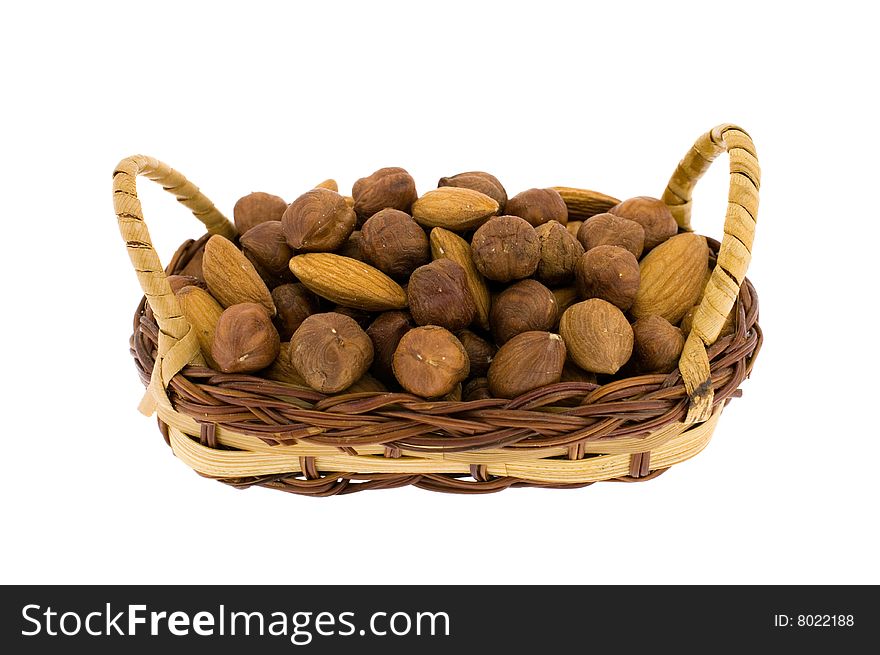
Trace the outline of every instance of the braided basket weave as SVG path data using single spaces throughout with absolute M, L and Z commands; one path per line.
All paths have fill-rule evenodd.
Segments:
M 140 408 L 147 415 L 157 412 L 160 430 L 176 456 L 199 473 L 237 487 L 262 486 L 304 495 L 323 496 L 410 485 L 429 490 L 462 493 L 494 492 L 513 486 L 574 488 L 600 481 L 638 481 L 650 479 L 700 452 L 707 445 L 724 407 L 749 375 L 762 341 L 756 291 L 745 277 L 755 229 L 760 172 L 752 139 L 737 126 L 721 125 L 699 138 L 677 167 L 662 197 L 683 231 L 690 231 L 691 195 L 695 184 L 717 156 L 728 151 L 730 163 L 729 200 L 722 243 L 709 239 L 714 268 L 676 372 L 632 377 L 601 385 L 568 381 L 534 390 L 512 400 L 429 401 L 404 393 L 361 392 L 331 395 L 250 375 L 222 374 L 207 368 L 193 330 L 183 316 L 165 275 L 181 271 L 212 233 L 235 238 L 235 228 L 194 185 L 170 167 L 150 157 L 134 156 L 121 161 L 113 176 L 114 205 L 121 232 L 145 295 L 135 315 L 131 349 L 142 381 L 148 389 Z M 206 225 L 208 234 L 181 247 L 165 270 L 151 242 L 135 187 L 138 174 L 158 182 Z M 718 338 L 729 312 L 735 311 L 735 333 Z M 585 217 L 604 209 L 580 208 Z

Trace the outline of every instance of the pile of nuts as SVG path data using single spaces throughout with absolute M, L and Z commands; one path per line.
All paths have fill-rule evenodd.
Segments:
M 668 208 L 657 198 L 637 197 L 621 202 L 594 192 L 564 187 L 526 190 L 510 198 L 501 183 L 487 172 L 468 172 L 440 179 L 438 188 L 418 196 L 413 178 L 402 168 L 384 168 L 354 183 L 351 196 L 342 196 L 331 179 L 288 203 L 279 197 L 258 191 L 242 198 L 233 207 L 238 243 L 215 234 L 170 283 L 212 369 L 228 373 L 250 373 L 327 393 L 403 391 L 429 399 L 470 400 L 492 397 L 511 398 L 559 381 L 605 382 L 623 376 L 674 371 L 708 278 L 710 251 L 704 236 L 680 232 Z

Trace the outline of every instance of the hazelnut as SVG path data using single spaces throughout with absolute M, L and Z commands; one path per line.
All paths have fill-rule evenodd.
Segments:
M 549 286 L 554 286 L 568 283 L 573 279 L 576 264 L 584 252 L 584 248 L 578 240 L 570 234 L 566 227 L 556 221 L 549 221 L 536 228 L 540 246 L 540 256 L 535 275 L 540 281 Z
M 469 369 L 468 355 L 463 346 L 453 334 L 444 328 L 432 325 L 412 329 L 402 337 L 393 356 L 393 371 L 399 383 L 410 393 L 427 398 L 435 398 L 452 392 L 458 384 L 468 377 Z
M 264 307 L 256 303 L 243 303 L 232 305 L 223 311 L 217 323 L 211 350 L 212 358 L 224 373 L 244 373 L 257 371 L 271 365 L 278 355 L 280 348 L 280 338 Z
M 275 324 L 282 340 L 288 341 L 305 318 L 319 311 L 319 302 L 316 296 L 300 283 L 289 283 L 275 287 L 271 293 L 277 312 L 275 319 Z
M 465 402 L 472 401 L 483 400 L 492 398 L 492 394 L 489 390 L 487 377 L 478 377 L 471 379 L 464 384 L 462 391 L 462 397 Z
M 173 293 L 176 294 L 182 289 L 188 286 L 194 286 L 207 291 L 207 285 L 200 279 L 194 276 L 188 275 L 168 275 L 167 279 Z
M 635 221 L 643 227 L 645 232 L 644 245 L 644 252 L 647 252 L 677 233 L 678 226 L 669 209 L 660 199 L 644 196 L 640 196 L 623 201 L 607 211 L 612 214 Z
M 676 369 L 684 345 L 685 339 L 681 330 L 659 315 L 650 315 L 638 319 L 632 326 L 634 338 L 634 354 L 640 369 L 645 372 L 669 373 Z
M 573 305 L 563 313 L 560 323 L 559 330 L 574 363 L 584 370 L 596 373 L 615 374 L 631 357 L 633 346 L 633 331 L 622 311 L 610 303 L 598 298 L 593 298 Z
M 354 200 L 354 209 L 361 218 L 366 219 L 382 209 L 391 208 L 409 212 L 412 204 L 418 198 L 414 180 L 406 170 L 397 167 L 381 168 L 368 177 L 357 179 L 352 188 L 352 196 Z
M 566 358 L 566 345 L 558 334 L 541 331 L 530 331 L 519 334 L 503 345 L 498 351 L 490 366 L 488 373 L 489 389 L 494 397 L 505 398 L 514 398 L 531 390 L 555 383 L 559 381 Z
M 497 349 L 495 345 L 490 343 L 470 330 L 462 330 L 456 333 L 456 336 L 462 344 L 467 352 L 470 364 L 470 374 L 474 376 L 485 376 Z
M 495 281 L 506 282 L 531 276 L 537 268 L 540 257 L 540 242 L 534 228 L 524 219 L 514 216 L 492 217 L 474 233 L 471 243 L 474 264 L 483 276 Z
M 577 238 L 587 251 L 602 245 L 612 245 L 622 247 L 629 251 L 638 259 L 642 254 L 645 241 L 645 230 L 638 222 L 608 213 L 602 213 L 594 216 L 583 222 L 577 234 Z
M 333 312 L 313 314 L 305 319 L 291 338 L 290 353 L 292 364 L 309 386 L 315 390 L 325 393 L 336 393 L 347 388 L 364 375 L 370 366 L 374 355 L 372 343 L 367 335 L 352 318 Z
M 503 344 L 518 334 L 529 331 L 550 331 L 558 321 L 558 306 L 554 294 L 537 280 L 527 279 L 518 282 L 503 290 L 493 301 L 490 312 L 490 323 L 495 340 L 499 344 Z
M 394 376 L 392 362 L 395 351 L 403 335 L 413 328 L 414 324 L 410 315 L 403 311 L 387 311 L 378 315 L 367 328 L 366 332 L 372 341 L 374 349 L 374 358 L 371 370 L 374 376 L 387 384 L 392 384 L 396 381 Z
M 285 240 L 281 221 L 266 221 L 255 226 L 240 236 L 240 244 L 243 251 L 253 263 L 258 264 L 261 269 L 271 276 L 279 278 L 289 274 L 289 262 L 293 255 L 293 252 Z
M 468 287 L 466 273 L 460 265 L 449 259 L 438 259 L 415 270 L 410 277 L 407 289 L 407 298 L 412 317 L 418 325 L 438 325 L 454 331 L 467 327 L 473 320 L 476 314 L 476 305 Z
M 449 177 L 444 177 L 439 180 L 438 187 L 448 186 L 471 189 L 482 193 L 492 198 L 498 203 L 499 207 L 498 211 L 503 213 L 507 198 L 507 193 L 497 178 L 490 174 L 484 172 L 475 171 L 462 173 Z
M 553 189 L 540 189 L 534 188 L 519 193 L 508 201 L 505 207 L 506 214 L 518 216 L 526 220 L 533 226 L 538 226 L 551 220 L 555 220 L 563 225 L 567 223 L 568 217 L 568 211 L 565 203 L 559 192 Z
M 409 276 L 416 268 L 430 261 L 430 249 L 427 234 L 408 214 L 400 210 L 388 208 L 381 210 L 369 218 L 361 227 L 361 248 L 368 262 L 391 277 L 404 278 Z
M 588 250 L 579 260 L 576 269 L 577 286 L 582 299 L 600 298 L 613 304 L 626 312 L 632 305 L 638 291 L 640 280 L 639 263 L 631 252 L 620 247 L 607 245 Z
M 282 219 L 284 236 L 291 248 L 306 252 L 325 252 L 337 249 L 348 239 L 355 227 L 356 217 L 354 211 L 347 206 L 342 196 L 328 189 L 316 188 L 301 195 L 287 208 Z
M 262 192 L 254 192 L 239 199 L 235 204 L 233 210 L 234 223 L 239 234 L 244 234 L 257 224 L 268 221 L 279 221 L 287 208 L 287 203 L 280 197 Z
M 355 230 L 349 237 L 340 247 L 337 251 L 339 255 L 367 263 L 366 257 L 363 251 L 363 244 L 362 235 L 359 230 Z

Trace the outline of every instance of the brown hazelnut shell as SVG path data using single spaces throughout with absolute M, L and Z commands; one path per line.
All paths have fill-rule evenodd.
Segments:
M 614 374 L 631 358 L 633 347 L 633 331 L 623 312 L 618 308 L 605 300 L 594 298 L 573 305 L 564 312 L 560 321 L 559 331 L 566 344 L 569 356 L 582 369 L 595 373 L 606 374 Z
M 304 320 L 291 338 L 290 347 L 291 360 L 295 368 L 311 388 L 324 393 L 336 393 L 347 388 L 366 373 L 372 363 L 374 355 L 372 342 L 365 332 L 352 318 L 336 313 L 330 312 L 311 315 Z
M 243 303 L 230 306 L 224 310 L 220 317 L 215 330 L 211 353 L 213 359 L 221 370 L 226 373 L 243 373 L 254 372 L 271 365 L 278 355 L 280 347 L 279 335 L 262 305 L 255 303 Z
M 374 359 L 371 370 L 374 376 L 387 384 L 392 384 L 396 382 L 393 370 L 393 356 L 402 337 L 415 326 L 411 316 L 406 311 L 387 311 L 378 315 L 365 330 L 372 342 L 374 349 Z
M 526 279 L 509 286 L 494 298 L 490 311 L 490 323 L 496 343 L 503 344 L 518 334 L 529 331 L 549 331 L 554 327 L 558 319 L 558 305 L 554 294 L 546 287 L 536 280 Z
M 456 333 L 456 336 L 462 344 L 467 352 L 470 364 L 470 375 L 475 376 L 485 376 L 497 350 L 496 346 L 470 330 L 462 330 Z
M 533 226 L 520 217 L 507 215 L 491 218 L 476 230 L 471 240 L 472 256 L 475 266 L 484 277 L 499 282 L 507 282 L 531 276 L 537 268 L 540 258 L 540 241 Z
M 292 335 L 306 317 L 320 311 L 319 299 L 301 283 L 288 283 L 276 287 L 272 290 L 271 295 L 276 307 L 276 316 L 274 320 L 280 336 L 283 341 L 289 341 Z
M 279 278 L 289 274 L 289 261 L 294 254 L 287 243 L 284 235 L 281 221 L 266 221 L 255 226 L 240 236 L 240 244 L 242 249 L 252 262 L 259 265 L 267 274 Z
M 480 400 L 484 400 L 492 398 L 492 394 L 489 390 L 488 381 L 487 377 L 477 377 L 469 379 L 463 386 L 462 391 L 462 398 L 465 402 Z
M 408 276 L 417 268 L 430 260 L 430 248 L 428 238 L 423 228 L 416 223 L 409 214 L 397 209 L 388 208 L 379 211 L 368 219 L 361 228 L 361 248 L 368 262 L 391 277 L 404 278 Z
M 410 277 L 407 287 L 407 297 L 411 315 L 418 325 L 438 325 L 454 331 L 465 328 L 473 321 L 476 314 L 476 305 L 468 286 L 466 273 L 460 265 L 449 259 L 438 259 L 415 270 Z
M 363 251 L 363 242 L 360 230 L 355 230 L 336 252 L 339 255 L 367 263 L 367 259 Z
M 528 221 L 531 225 L 536 226 L 554 220 L 564 225 L 568 220 L 568 212 L 567 207 L 561 195 L 554 189 L 547 188 L 543 189 L 534 188 L 522 192 L 509 199 L 505 207 L 505 214 L 518 216 Z
M 356 222 L 356 216 L 353 210 L 347 206 L 342 195 L 327 189 L 315 188 L 299 196 L 287 209 L 282 218 L 283 232 L 288 245 L 295 250 L 305 252 L 328 252 L 338 249 L 349 237 L 354 230 Z
M 584 252 L 584 248 L 578 240 L 570 234 L 566 227 L 554 220 L 540 225 L 536 229 L 540 245 L 539 262 L 534 276 L 548 286 L 555 286 L 568 283 L 573 280 L 576 264 Z
M 644 252 L 647 252 L 677 233 L 678 226 L 668 207 L 661 200 L 646 196 L 639 196 L 623 201 L 607 211 L 612 214 L 635 221 L 643 227 L 645 232 Z
M 425 326 L 412 329 L 401 338 L 392 360 L 395 377 L 404 389 L 416 395 L 428 398 L 438 397 L 452 392 L 459 383 L 466 379 L 469 373 L 469 359 L 463 345 L 450 331 L 438 326 Z
M 167 278 L 170 286 L 173 293 L 177 294 L 182 289 L 188 286 L 194 286 L 207 291 L 207 285 L 203 280 L 191 275 L 169 275 Z
M 625 312 L 632 306 L 639 288 L 640 280 L 639 263 L 631 252 L 619 246 L 597 246 L 589 250 L 581 257 L 576 267 L 576 279 L 579 292 L 583 299 L 600 298 L 613 304 Z
M 680 328 L 674 326 L 661 316 L 655 315 L 650 315 L 638 319 L 632 326 L 634 338 L 634 355 L 641 371 L 647 373 L 669 373 L 676 369 L 685 343 L 685 338 Z
M 354 200 L 354 209 L 359 217 L 366 219 L 382 209 L 389 208 L 397 209 L 409 213 L 412 205 L 418 196 L 413 178 L 405 169 L 397 167 L 381 168 L 369 176 L 357 180 L 352 187 L 352 196 Z
M 622 247 L 629 251 L 638 259 L 642 256 L 645 240 L 645 229 L 637 222 L 609 213 L 602 213 L 594 216 L 583 222 L 577 234 L 578 240 L 587 251 L 599 246 L 610 245 Z
M 499 349 L 489 368 L 488 375 L 489 389 L 494 397 L 505 398 L 514 398 L 533 389 L 559 382 L 566 358 L 566 346 L 560 335 L 542 331 L 530 331 L 516 335 Z
M 237 230 L 240 235 L 245 233 L 258 224 L 263 222 L 280 220 L 288 205 L 286 201 L 278 196 L 263 192 L 254 192 L 239 199 L 233 207 L 233 219 Z

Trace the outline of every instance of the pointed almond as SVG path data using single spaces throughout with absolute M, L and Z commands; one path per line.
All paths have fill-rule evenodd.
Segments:
M 640 283 L 630 313 L 637 319 L 654 314 L 661 316 L 673 324 L 677 324 L 692 306 L 698 303 L 703 292 L 705 277 L 708 265 L 709 249 L 705 237 L 692 233 L 683 233 L 672 237 L 657 246 L 644 256 L 640 264 Z
M 290 262 L 290 269 L 303 285 L 316 294 L 343 306 L 370 311 L 381 311 L 404 308 L 407 304 L 406 294 L 402 287 L 376 268 L 357 260 L 331 253 L 308 253 L 293 257 Z
M 432 259 L 448 258 L 458 264 L 465 270 L 466 282 L 477 307 L 477 320 L 482 329 L 489 329 L 490 294 L 485 280 L 474 264 L 471 255 L 471 246 L 466 240 L 452 232 L 440 227 L 435 227 L 430 234 L 430 242 Z
M 176 296 L 184 316 L 195 331 L 195 335 L 199 343 L 201 351 L 209 365 L 216 370 L 220 370 L 211 354 L 217 325 L 224 308 L 204 289 L 194 286 L 185 286 L 177 292 Z
M 256 303 L 262 305 L 270 316 L 275 316 L 276 309 L 268 288 L 252 264 L 238 248 L 229 240 L 219 235 L 214 235 L 206 242 L 203 264 L 204 279 L 213 297 L 225 308 L 239 303 Z
M 455 187 L 441 187 L 426 193 L 415 201 L 412 206 L 412 217 L 420 224 L 426 227 L 441 227 L 455 231 L 465 231 L 477 227 L 499 211 L 499 203 L 487 195 L 471 189 Z
M 618 199 L 595 191 L 570 187 L 558 186 L 552 188 L 560 194 L 568 210 L 570 220 L 584 220 L 594 215 L 606 212 L 620 202 Z

